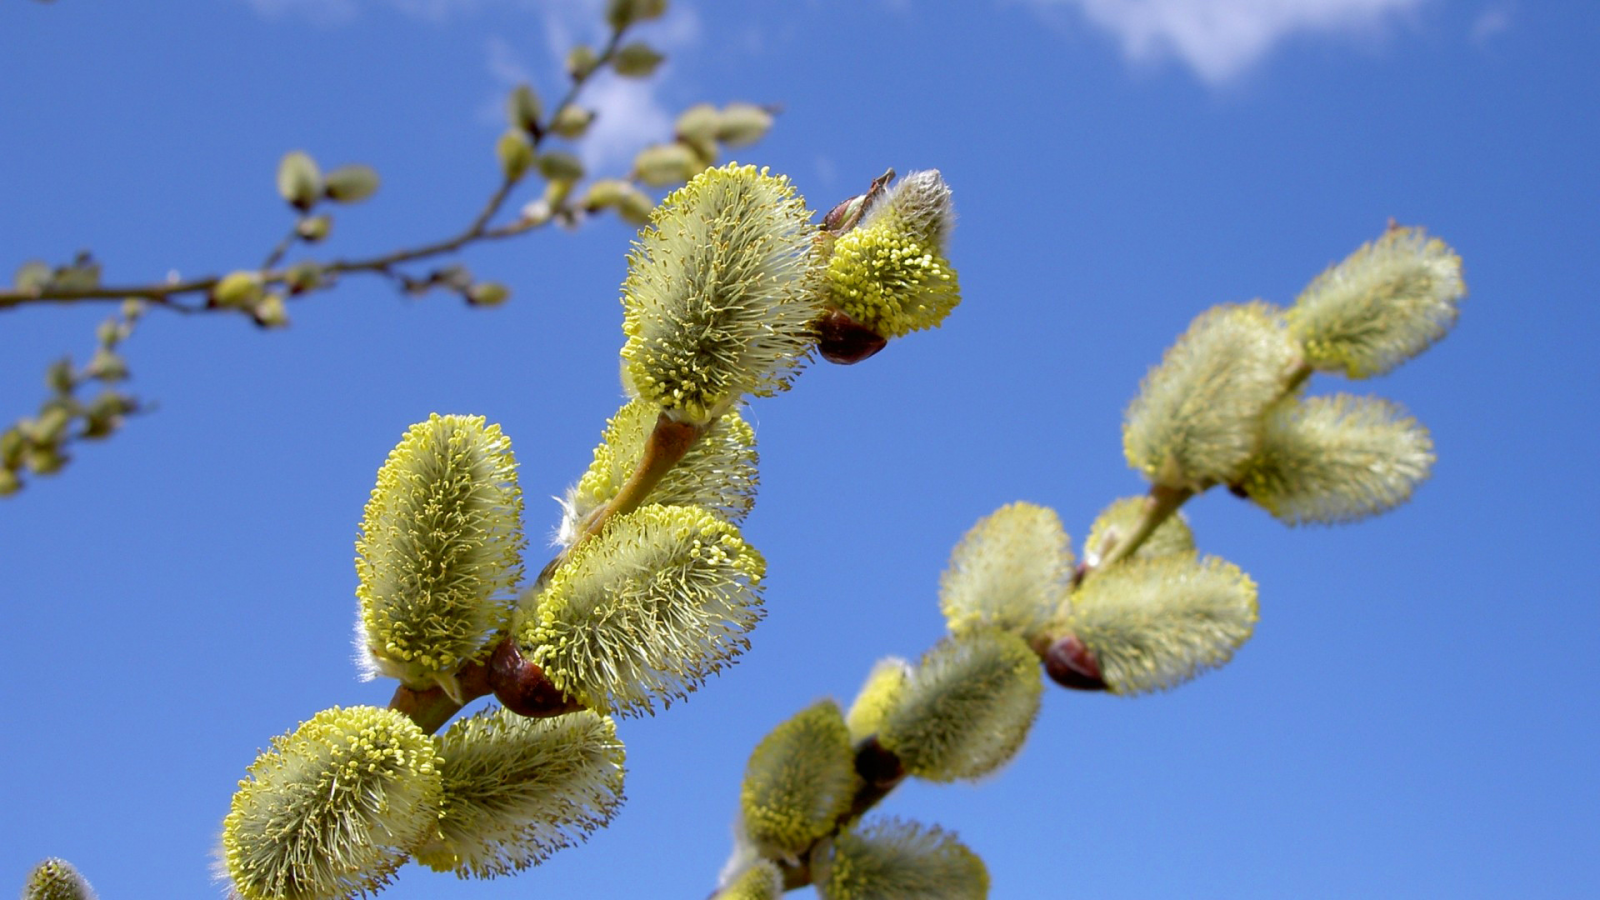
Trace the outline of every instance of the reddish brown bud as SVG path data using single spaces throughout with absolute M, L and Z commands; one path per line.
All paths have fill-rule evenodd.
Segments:
M 1052 680 L 1064 687 L 1081 690 L 1105 690 L 1109 687 L 1103 678 L 1099 664 L 1092 653 L 1078 637 L 1070 635 L 1053 641 L 1045 655 L 1044 662 L 1046 672 Z
M 841 311 L 831 309 L 816 321 L 819 354 L 829 362 L 845 365 L 853 364 L 869 358 L 884 348 L 887 340 Z
M 905 775 L 903 764 L 897 755 L 882 746 L 874 735 L 856 747 L 855 766 L 857 773 L 867 785 L 877 788 L 897 784 Z
M 487 679 L 496 697 L 506 709 L 523 716 L 534 717 L 548 717 L 573 712 L 582 708 L 581 704 L 569 698 L 551 682 L 540 667 L 523 657 L 514 640 L 507 638 L 497 646 L 489 662 Z

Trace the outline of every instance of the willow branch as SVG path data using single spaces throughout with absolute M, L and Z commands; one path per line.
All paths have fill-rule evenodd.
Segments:
M 312 264 L 329 274 L 358 273 L 386 274 L 390 266 L 446 255 L 478 241 L 505 239 L 528 231 L 543 223 L 521 220 L 492 228 L 488 224 L 499 214 L 519 180 L 504 178 L 464 231 L 438 241 L 377 256 Z M 205 304 L 181 303 L 176 298 L 210 292 L 223 276 L 210 275 L 198 278 L 142 284 L 98 286 L 81 288 L 51 287 L 0 290 L 0 310 L 39 303 L 70 304 L 139 298 L 163 308 L 186 312 L 206 311 Z M 529 139 L 537 150 L 562 112 L 574 103 L 591 77 L 613 60 L 628 27 L 615 28 L 592 69 L 574 75 L 569 89 L 550 114 L 546 124 L 535 129 Z M 293 229 L 270 253 L 260 271 L 263 285 L 284 284 L 288 279 L 287 270 L 275 269 L 298 235 Z

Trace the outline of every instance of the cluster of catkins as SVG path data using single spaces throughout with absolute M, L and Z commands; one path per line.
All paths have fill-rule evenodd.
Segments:
M 368 677 L 388 676 L 402 684 L 391 707 L 329 708 L 280 738 L 252 764 L 225 818 L 217 871 L 236 895 L 249 900 L 335 898 L 379 890 L 407 859 L 466 877 L 490 877 L 528 867 L 606 823 L 622 801 L 624 751 L 611 718 L 644 714 L 684 697 L 743 651 L 760 617 L 764 560 L 739 532 L 757 486 L 755 434 L 739 413 L 747 398 L 783 391 L 818 346 L 830 358 L 864 358 L 890 338 L 937 325 L 959 300 L 954 272 L 943 253 L 952 223 L 948 190 L 937 172 L 913 173 L 890 188 L 890 174 L 817 224 L 786 178 L 734 164 L 703 172 L 662 202 L 637 240 L 623 287 L 625 404 L 609 422 L 591 465 L 565 498 L 558 557 L 524 585 L 522 500 L 509 439 L 480 417 L 435 415 L 409 429 L 378 474 L 357 541 L 358 658 Z M 502 702 L 433 734 L 465 703 L 491 692 Z
M 1257 616 L 1257 586 L 1234 564 L 1200 555 L 1178 507 L 1197 492 L 1222 484 L 1288 523 L 1349 521 L 1387 510 L 1406 500 L 1431 467 L 1434 452 L 1426 431 L 1388 400 L 1339 394 L 1308 397 L 1303 390 L 1314 369 L 1362 378 L 1387 372 L 1439 339 L 1454 321 L 1463 291 L 1459 259 L 1444 244 L 1413 229 L 1393 228 L 1317 278 L 1286 312 L 1260 302 L 1218 307 L 1203 313 L 1149 374 L 1126 415 L 1123 441 L 1129 464 L 1151 480 L 1150 494 L 1115 501 L 1092 523 L 1083 562 L 1076 561 L 1057 513 L 1029 503 L 1013 503 L 982 519 L 957 545 L 941 582 L 940 603 L 951 633 L 915 663 L 889 657 L 875 666 L 848 711 L 825 699 L 779 725 L 753 751 L 744 777 L 735 846 L 714 900 L 770 900 L 799 885 L 813 884 L 826 900 L 894 897 L 957 900 L 987 897 L 989 877 L 981 860 L 947 831 L 895 819 L 862 820 L 862 815 L 908 775 L 939 783 L 980 778 L 998 769 L 1021 748 L 1039 707 L 1043 673 L 1062 686 L 1132 695 L 1174 687 L 1226 662 L 1251 635 Z

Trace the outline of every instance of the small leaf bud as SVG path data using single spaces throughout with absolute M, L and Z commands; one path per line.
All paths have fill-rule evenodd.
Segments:
M 53 404 L 48 406 L 32 424 L 30 437 L 35 444 L 54 444 L 60 441 L 67 427 L 71 423 L 73 416 L 71 411 L 62 405 Z
M 510 124 L 513 128 L 532 135 L 538 133 L 540 119 L 542 115 L 542 105 L 538 96 L 528 84 L 519 84 L 509 95 L 507 106 L 508 118 Z
M 285 275 L 285 285 L 291 294 L 299 294 L 315 289 L 324 283 L 324 272 L 321 266 L 313 262 L 307 261 L 295 265 L 288 269 Z
M 835 364 L 850 365 L 864 360 L 876 354 L 886 346 L 887 339 L 861 324 L 844 312 L 837 310 L 830 310 L 817 319 L 818 352 L 824 359 Z
M 88 376 L 106 383 L 112 383 L 128 379 L 128 369 L 125 360 L 119 355 L 107 348 L 103 347 L 98 349 L 86 367 L 85 372 Z
M 520 131 L 508 130 L 499 139 L 496 146 L 496 151 L 505 179 L 514 182 L 520 180 L 535 162 L 534 151 L 526 136 Z
M 263 328 L 279 328 L 286 327 L 289 323 L 283 295 L 276 292 L 265 295 L 252 309 L 252 315 L 256 323 Z
M 113 346 L 119 342 L 126 336 L 122 330 L 122 324 L 114 318 L 108 318 L 97 325 L 96 334 L 97 342 L 103 346 Z
M 75 386 L 75 380 L 73 368 L 70 359 L 64 358 L 53 363 L 47 368 L 46 381 L 48 388 L 53 392 L 59 394 L 70 394 Z M 103 327 L 107 323 L 101 323 Z
M 327 238 L 331 230 L 332 220 L 330 216 L 324 214 L 301 219 L 296 225 L 296 232 L 299 238 L 307 243 L 317 243 Z
M 598 58 L 593 49 L 585 44 L 578 44 L 571 48 L 566 59 L 567 70 L 574 80 L 583 80 L 591 74 L 598 63 Z
M 223 277 L 212 289 L 210 297 L 212 304 L 218 307 L 233 308 L 253 306 L 260 298 L 264 290 L 260 273 L 247 271 L 235 271 Z
M 85 290 L 97 287 L 100 283 L 101 266 L 89 256 L 87 252 L 80 252 L 71 264 L 58 268 L 54 273 L 51 283 L 54 287 L 72 290 Z
M 511 292 L 506 285 L 496 282 L 481 282 L 471 286 L 465 294 L 467 301 L 474 306 L 491 307 L 502 305 L 510 296 Z
M 674 142 L 645 147 L 635 158 L 635 172 L 640 180 L 651 187 L 666 187 L 685 181 L 696 173 L 696 156 L 693 150 L 685 144 Z
M 49 285 L 53 277 L 53 270 L 51 266 L 40 260 L 30 260 L 23 263 L 17 270 L 14 276 L 13 285 L 16 290 L 23 291 L 29 291 L 40 290 Z
M 634 42 L 621 47 L 617 52 L 613 61 L 613 68 L 619 76 L 630 78 L 644 78 L 651 75 L 666 58 L 644 42 Z
M 130 324 L 142 316 L 145 309 L 145 302 L 139 298 L 129 298 L 123 301 L 120 310 L 122 317 Z
M 135 405 L 132 399 L 111 391 L 105 391 L 92 401 L 85 413 L 85 430 L 83 436 L 90 439 L 99 439 L 110 435 L 122 424 L 123 413 L 133 410 Z
M 281 197 L 292 206 L 302 211 L 309 210 L 323 194 L 323 184 L 321 174 L 315 161 L 307 154 L 301 151 L 291 151 L 281 159 L 277 173 L 277 187 Z
M 14 470 L 7 468 L 0 468 L 0 496 L 10 496 L 18 492 L 22 487 L 21 480 Z
M 582 178 L 585 174 L 583 165 L 575 156 L 569 153 L 556 151 L 540 154 L 537 159 L 537 164 L 542 176 L 551 181 L 573 182 Z
M 325 178 L 324 191 L 327 198 L 335 202 L 348 204 L 362 201 L 373 195 L 379 187 L 380 181 L 378 174 L 372 167 L 362 164 L 354 164 L 339 167 L 329 172 Z
M 735 147 L 751 144 L 762 138 L 772 126 L 773 120 L 772 113 L 762 107 L 746 103 L 730 103 L 717 115 L 714 136 L 717 140 Z
M 24 454 L 24 462 L 27 468 L 36 474 L 41 475 L 53 474 L 61 469 L 67 461 L 67 456 L 54 446 L 47 446 L 31 445 Z
M 582 137 L 587 131 L 596 116 L 594 111 L 586 109 L 573 105 L 568 105 L 560 110 L 551 125 L 551 130 L 556 134 L 564 138 L 573 139 Z
M 19 427 L 15 426 L 0 433 L 0 466 L 8 470 L 13 470 L 19 467 L 28 442 Z

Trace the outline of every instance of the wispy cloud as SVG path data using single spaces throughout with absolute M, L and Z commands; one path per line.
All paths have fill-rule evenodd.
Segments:
M 1174 57 L 1189 68 L 1201 79 L 1213 85 L 1232 81 L 1262 60 L 1288 38 L 1317 35 L 1346 37 L 1378 32 L 1394 19 L 1417 7 L 1426 0 L 1029 0 L 1037 6 L 1075 6 L 1089 22 L 1111 33 L 1119 42 L 1127 60 L 1143 64 Z
M 596 119 L 576 149 L 588 168 L 597 172 L 631 162 L 633 155 L 645 145 L 671 138 L 674 115 L 660 97 L 663 76 L 642 80 L 620 78 L 601 71 L 586 85 L 579 103 L 596 112 Z M 487 65 L 491 74 L 504 90 L 524 81 L 565 86 L 564 60 L 570 47 L 582 41 L 596 47 L 604 38 L 604 0 L 543 0 L 532 5 L 541 15 L 551 77 L 541 80 L 530 76 L 533 67 L 515 53 L 510 43 L 498 37 L 489 41 Z M 638 36 L 669 57 L 662 73 L 670 73 L 672 56 L 700 42 L 701 26 L 692 9 L 675 7 L 669 16 L 641 30 Z M 502 107 L 500 99 L 495 101 L 496 115 Z

